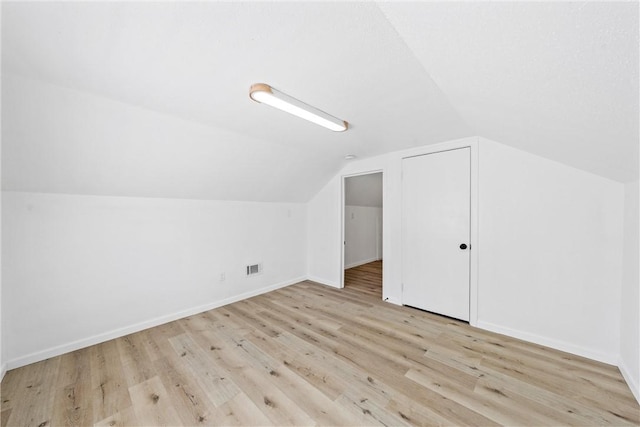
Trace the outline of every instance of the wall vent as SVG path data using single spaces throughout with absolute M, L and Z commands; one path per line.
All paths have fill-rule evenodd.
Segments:
M 254 264 L 252 265 L 248 265 L 246 268 L 246 275 L 249 276 L 255 275 L 260 273 L 262 270 L 262 265 L 260 264 Z

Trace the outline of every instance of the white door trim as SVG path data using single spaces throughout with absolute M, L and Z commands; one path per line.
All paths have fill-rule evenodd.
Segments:
M 340 213 L 341 223 L 341 240 L 340 245 L 341 249 L 340 254 L 340 288 L 344 288 L 344 270 L 345 262 L 344 264 L 345 252 L 345 217 L 346 207 L 345 209 L 346 199 L 345 184 L 347 178 L 378 173 L 382 173 L 383 184 L 384 182 L 384 172 L 382 168 L 373 170 L 343 175 L 341 177 L 341 204 L 340 202 L 341 209 Z M 384 208 L 384 183 L 383 185 L 382 194 L 383 200 L 383 210 Z M 384 279 L 383 281 L 383 290 L 384 288 Z

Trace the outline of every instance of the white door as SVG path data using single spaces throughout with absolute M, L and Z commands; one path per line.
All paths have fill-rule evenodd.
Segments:
M 402 159 L 402 277 L 403 285 L 402 298 L 403 304 L 463 320 L 469 321 L 470 249 L 470 147 Z

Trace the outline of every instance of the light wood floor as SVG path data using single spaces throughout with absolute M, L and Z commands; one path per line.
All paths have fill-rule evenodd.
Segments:
M 617 368 L 473 328 L 463 323 L 412 309 L 391 305 L 354 287 L 338 290 L 307 281 L 270 293 L 8 372 L 2 383 L 1 402 L 2 426 L 111 425 L 414 425 L 624 425 L 640 423 L 640 410 Z
M 360 292 L 377 299 L 382 299 L 382 269 L 383 261 L 376 261 L 345 270 L 344 286 L 356 291 Z

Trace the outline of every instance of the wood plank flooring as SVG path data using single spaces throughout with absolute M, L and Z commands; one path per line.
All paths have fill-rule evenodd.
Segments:
M 7 372 L 1 386 L 1 426 L 99 425 L 110 426 L 141 425 L 472 425 L 637 425 L 640 421 L 640 409 L 616 367 L 473 328 L 461 322 L 385 302 L 353 285 L 340 290 L 305 281 L 273 292 Z
M 382 299 L 382 269 L 383 261 L 379 260 L 345 270 L 344 286 L 375 298 Z

